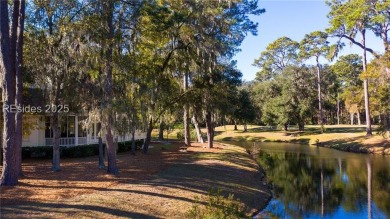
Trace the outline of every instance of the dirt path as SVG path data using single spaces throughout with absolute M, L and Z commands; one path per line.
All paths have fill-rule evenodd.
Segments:
M 21 180 L 21 185 L 14 188 L 8 188 L 2 189 L 1 202 L 2 200 L 1 218 L 143 218 L 185 218 L 185 214 L 192 206 L 196 198 L 205 196 L 211 188 L 221 188 L 225 194 L 232 193 L 243 202 L 249 206 L 251 211 L 261 208 L 265 205 L 270 196 L 270 192 L 262 181 L 262 174 L 258 171 L 258 167 L 242 148 L 229 145 L 218 145 L 213 149 L 207 149 L 198 144 L 188 148 L 188 152 L 178 152 L 180 144 L 176 143 L 170 145 L 156 144 L 149 155 L 138 154 L 134 157 L 127 154 L 120 154 L 118 158 L 121 174 L 117 177 L 106 175 L 104 171 L 96 168 L 96 158 L 72 159 L 63 161 L 63 171 L 56 173 L 50 172 L 48 161 L 29 161 L 24 167 L 26 177 Z

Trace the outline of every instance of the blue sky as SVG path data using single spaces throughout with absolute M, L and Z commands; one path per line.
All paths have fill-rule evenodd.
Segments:
M 325 30 L 328 26 L 328 18 L 325 16 L 329 13 L 329 8 L 325 3 L 325 1 L 317 0 L 303 0 L 299 1 L 295 0 L 259 0 L 258 4 L 260 8 L 265 8 L 266 12 L 258 16 L 251 17 L 252 20 L 259 23 L 258 28 L 258 35 L 254 36 L 250 34 L 246 37 L 241 46 L 242 51 L 235 56 L 238 68 L 243 74 L 243 80 L 249 81 L 254 79 L 258 68 L 252 66 L 253 61 L 258 58 L 261 52 L 265 49 L 268 44 L 280 37 L 285 36 L 299 42 L 304 36 L 304 35 L 317 30 Z M 367 45 L 375 50 L 380 52 L 383 51 L 381 42 L 372 34 L 369 34 L 367 38 Z M 340 55 L 345 55 L 351 53 L 361 54 L 363 51 L 355 46 L 350 47 L 348 41 L 344 41 L 346 45 Z

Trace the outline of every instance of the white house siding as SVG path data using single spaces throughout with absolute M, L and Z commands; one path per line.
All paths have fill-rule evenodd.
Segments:
M 51 138 L 45 138 L 45 120 L 44 116 L 34 116 L 34 120 L 38 125 L 31 131 L 29 136 L 23 136 L 22 147 L 26 147 L 45 146 L 47 141 L 52 141 Z M 75 136 L 71 141 L 67 141 L 67 139 L 63 139 L 59 142 L 78 142 L 78 145 L 91 144 L 97 144 L 98 140 L 97 136 L 92 136 L 92 130 L 90 129 L 87 134 L 87 137 L 78 137 L 77 141 Z M 131 135 L 130 133 L 124 136 L 114 136 L 114 139 L 118 139 L 118 142 L 131 141 Z M 135 134 L 135 140 L 144 139 L 146 138 L 146 133 L 139 130 L 137 130 Z M 105 142 L 105 134 L 103 130 L 102 137 L 103 142 Z M 96 125 L 92 126 L 95 130 L 93 133 L 97 134 Z M 66 146 L 76 146 L 74 144 Z M 76 119 L 77 122 L 77 118 Z

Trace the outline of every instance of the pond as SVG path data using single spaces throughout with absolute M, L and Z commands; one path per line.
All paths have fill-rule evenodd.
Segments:
M 390 218 L 390 158 L 386 157 L 344 152 L 331 149 L 293 144 L 277 143 L 247 143 L 240 144 L 253 150 L 257 161 L 266 171 L 267 180 L 273 188 L 273 198 L 268 205 L 260 214 L 267 218 Z

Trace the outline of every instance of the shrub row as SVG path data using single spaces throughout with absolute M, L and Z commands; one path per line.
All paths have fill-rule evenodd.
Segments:
M 93 144 L 89 145 L 67 146 L 60 146 L 60 154 L 61 158 L 65 158 L 86 157 L 91 156 L 98 155 L 98 144 Z M 36 146 L 34 147 L 22 147 L 22 159 L 31 158 L 52 158 L 53 152 L 53 146 Z M 131 150 L 132 141 L 127 141 L 125 142 L 119 142 L 118 145 L 117 152 L 125 152 Z M 135 142 L 136 146 L 136 150 L 140 150 L 143 144 L 143 140 L 136 140 Z M 1 155 L 2 153 L 2 149 L 0 149 Z

